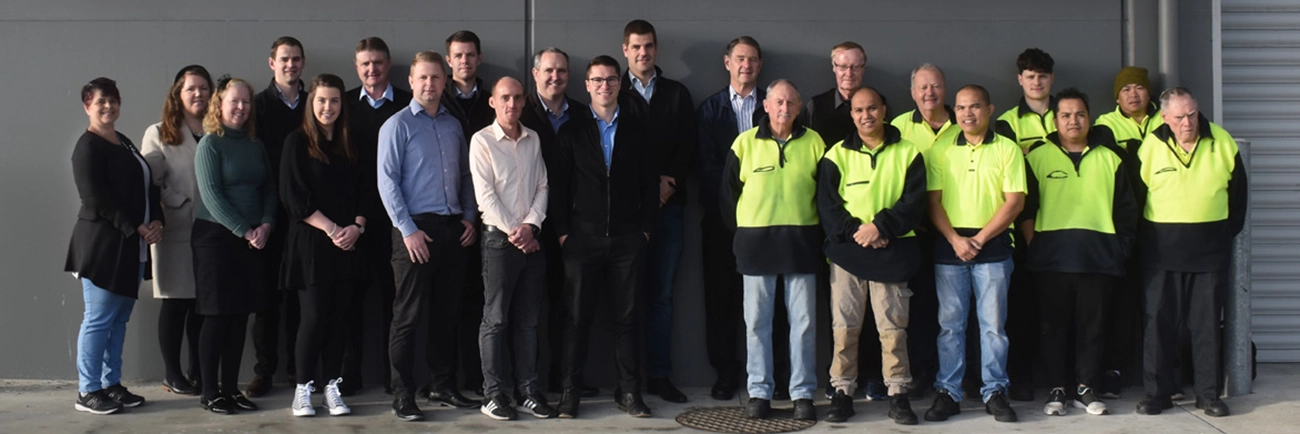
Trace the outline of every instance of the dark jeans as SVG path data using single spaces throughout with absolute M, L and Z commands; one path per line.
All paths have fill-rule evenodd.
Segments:
M 345 280 L 313 285 L 297 293 L 301 310 L 301 320 L 298 329 L 296 351 L 297 383 L 303 384 L 316 379 L 318 387 L 340 377 L 344 344 L 350 340 L 350 335 L 356 331 L 348 328 L 348 323 L 342 320 L 354 293 L 358 290 L 356 280 Z M 319 373 L 315 368 L 320 367 Z
M 393 393 L 395 397 L 412 396 L 415 388 L 413 368 L 418 327 L 423 319 L 427 319 L 427 333 L 426 362 L 430 373 L 429 384 L 433 390 L 455 387 L 456 337 L 454 333 L 462 288 L 466 258 L 465 249 L 460 246 L 459 236 L 465 231 L 459 216 L 442 216 L 431 214 L 419 214 L 412 217 L 417 227 L 433 240 L 426 243 L 429 253 L 429 260 L 422 264 L 413 263 L 406 249 L 400 230 L 393 228 L 392 264 L 396 285 L 389 345 Z
M 709 362 L 718 375 L 718 381 L 731 385 L 737 385 L 744 371 L 738 349 L 743 309 L 743 287 L 741 275 L 736 272 L 736 262 L 733 251 L 733 235 L 723 224 L 718 211 L 706 209 L 703 214 L 702 227 L 702 248 L 705 312 L 705 332 Z
M 920 246 L 928 246 L 921 249 L 921 265 L 918 272 L 909 282 L 909 287 L 913 293 L 910 302 L 910 316 L 908 329 L 908 354 L 911 365 L 911 373 L 917 388 L 930 388 L 934 382 L 938 369 L 938 360 L 937 339 L 939 331 L 938 314 L 939 307 L 934 270 L 934 249 L 930 247 L 934 245 L 933 232 L 918 231 L 917 235 Z
M 353 292 L 351 299 L 345 310 L 344 319 L 350 331 L 343 355 L 342 375 L 350 386 L 361 387 L 363 380 L 362 376 L 365 351 L 363 345 L 369 329 L 374 328 L 378 330 L 380 342 L 387 346 L 393 315 L 392 309 L 395 290 L 392 262 L 392 246 L 391 225 L 374 227 L 373 232 L 362 235 L 362 247 L 367 270 L 366 286 L 360 290 Z M 365 309 L 367 292 L 375 292 L 379 298 L 379 322 L 364 322 L 367 315 Z M 381 351 L 382 378 L 379 384 L 390 385 L 390 363 L 388 351 Z
M 1083 273 L 1040 272 L 1034 275 L 1039 307 L 1040 327 L 1040 348 L 1046 377 L 1044 385 L 1050 387 L 1064 387 L 1067 391 L 1077 384 L 1097 386 L 1101 371 L 1101 360 L 1104 349 L 1105 331 L 1109 320 L 1106 309 L 1112 288 L 1118 282 L 1116 277 L 1099 274 Z M 1071 359 L 1074 364 L 1074 377 L 1068 374 Z M 1073 357 L 1068 349 L 1073 341 Z
M 1169 396 L 1181 390 L 1180 379 L 1176 374 L 1179 363 L 1179 332 L 1185 328 L 1190 332 L 1194 373 L 1194 391 L 1197 397 L 1216 398 L 1219 394 L 1220 344 L 1220 324 L 1224 294 L 1227 290 L 1228 276 L 1225 272 L 1193 273 L 1148 269 L 1144 271 L 1145 321 L 1144 374 L 1143 381 L 1146 394 L 1153 396 Z
M 478 341 L 485 396 L 491 397 L 503 394 L 511 395 L 516 389 L 525 396 L 540 392 L 537 369 L 538 347 L 537 331 L 544 297 L 546 262 L 545 250 L 526 254 L 508 242 L 508 234 L 500 231 L 485 231 L 482 243 L 482 275 L 484 303 Z
M 571 232 L 563 245 L 566 274 L 566 283 L 563 298 L 566 308 L 562 362 L 563 384 L 566 389 L 584 385 L 584 369 L 587 358 L 590 326 L 596 313 L 598 299 L 603 295 L 608 303 L 606 308 L 613 316 L 614 359 L 622 393 L 636 393 L 640 391 L 640 350 L 637 320 L 637 311 L 646 240 L 644 234 L 637 232 L 606 237 Z
M 646 322 L 647 374 L 651 379 L 668 377 L 672 373 L 671 342 L 673 319 L 673 294 L 678 267 L 684 244 L 684 208 L 682 204 L 669 203 L 659 209 L 654 236 L 647 247 L 646 276 Z

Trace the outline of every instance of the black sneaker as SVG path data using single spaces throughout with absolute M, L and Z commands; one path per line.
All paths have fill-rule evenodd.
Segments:
M 1073 407 L 1083 409 L 1089 414 L 1094 415 L 1102 415 L 1109 414 L 1106 404 L 1095 396 L 1093 389 L 1089 387 L 1081 387 L 1077 389 L 1077 396 L 1073 401 Z
M 1049 393 L 1049 398 L 1045 403 L 1043 408 L 1044 414 L 1051 416 L 1063 416 L 1067 414 L 1066 406 L 1068 405 L 1067 399 L 1063 388 L 1053 388 Z
M 1158 415 L 1164 410 L 1171 409 L 1173 406 L 1171 399 L 1167 397 L 1160 397 L 1147 395 L 1136 405 L 1136 411 L 1138 414 L 1149 415 Z
M 502 421 L 507 420 L 512 420 L 516 419 L 517 414 L 507 397 L 503 394 L 498 394 L 485 402 L 480 408 L 480 412 L 491 419 Z
M 888 413 L 889 417 L 894 420 L 896 424 L 907 425 L 916 425 L 918 422 L 917 417 L 910 406 L 910 400 L 907 393 L 901 393 L 890 396 L 890 409 Z
M 399 419 L 406 421 L 419 421 L 425 419 L 425 415 L 417 406 L 413 397 L 409 396 L 405 396 L 394 400 L 392 406 L 394 415 Z
M 558 413 L 554 408 L 549 405 L 544 395 L 540 393 L 533 393 L 519 400 L 520 404 L 518 409 L 529 413 L 536 418 L 546 419 L 556 417 Z
M 957 403 L 947 391 L 941 389 L 936 391 L 936 395 L 931 407 L 927 411 L 924 416 L 925 420 L 934 422 L 947 420 L 950 417 L 960 414 L 960 407 Z
M 572 419 L 577 417 L 580 401 L 581 391 L 576 388 L 568 388 L 563 391 L 558 407 L 558 417 L 562 419 Z
M 997 422 L 1016 422 L 1018 418 L 1014 410 L 1005 396 L 1002 391 L 996 391 L 991 394 L 989 399 L 986 403 L 986 412 L 994 417 Z
M 812 399 L 797 399 L 793 401 L 794 407 L 794 419 L 798 420 L 815 421 L 817 417 L 816 409 Z
M 881 380 L 871 380 L 866 384 L 865 391 L 865 396 L 868 401 L 883 401 L 889 398 L 888 388 Z
M 759 398 L 750 398 L 746 407 L 746 416 L 753 419 L 765 419 L 769 417 L 771 410 L 770 400 Z
M 141 405 L 145 402 L 145 398 L 130 392 L 123 386 L 119 383 L 103 389 L 105 395 L 109 398 L 120 403 L 123 407 L 130 408 L 136 407 Z
M 853 399 L 841 390 L 836 390 L 835 394 L 831 398 L 830 409 L 827 414 L 826 421 L 836 423 L 843 423 L 856 414 L 853 407 Z
M 1217 398 L 1204 398 L 1198 397 L 1194 406 L 1198 409 L 1202 409 L 1207 416 L 1216 417 L 1221 417 L 1228 416 L 1230 413 L 1228 406 L 1221 400 Z
M 106 395 L 103 390 L 80 394 L 73 407 L 79 411 L 102 415 L 110 414 L 119 411 L 123 408 L 122 404 Z

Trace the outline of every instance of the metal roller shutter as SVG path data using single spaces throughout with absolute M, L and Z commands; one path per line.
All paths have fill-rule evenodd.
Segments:
M 1300 362 L 1300 4 L 1293 0 L 1221 0 L 1223 125 L 1234 137 L 1251 143 L 1251 195 L 1253 240 L 1251 257 L 1252 307 L 1252 328 L 1260 362 Z

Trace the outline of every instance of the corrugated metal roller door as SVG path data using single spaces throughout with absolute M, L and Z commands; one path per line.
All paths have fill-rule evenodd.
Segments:
M 1300 362 L 1300 3 L 1293 0 L 1222 0 L 1223 124 L 1236 138 L 1251 141 L 1251 193 L 1253 240 L 1251 260 L 1253 334 L 1261 362 Z

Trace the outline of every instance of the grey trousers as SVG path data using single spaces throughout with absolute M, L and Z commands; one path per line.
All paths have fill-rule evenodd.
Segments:
M 485 396 L 490 398 L 502 394 L 512 396 L 515 389 L 525 396 L 539 392 L 537 367 L 538 351 L 537 328 L 544 298 L 546 262 L 544 249 L 527 255 L 509 242 L 507 234 L 497 231 L 484 231 L 482 243 L 482 270 L 484 285 L 484 304 L 482 321 L 479 330 L 479 349 L 482 362 Z

